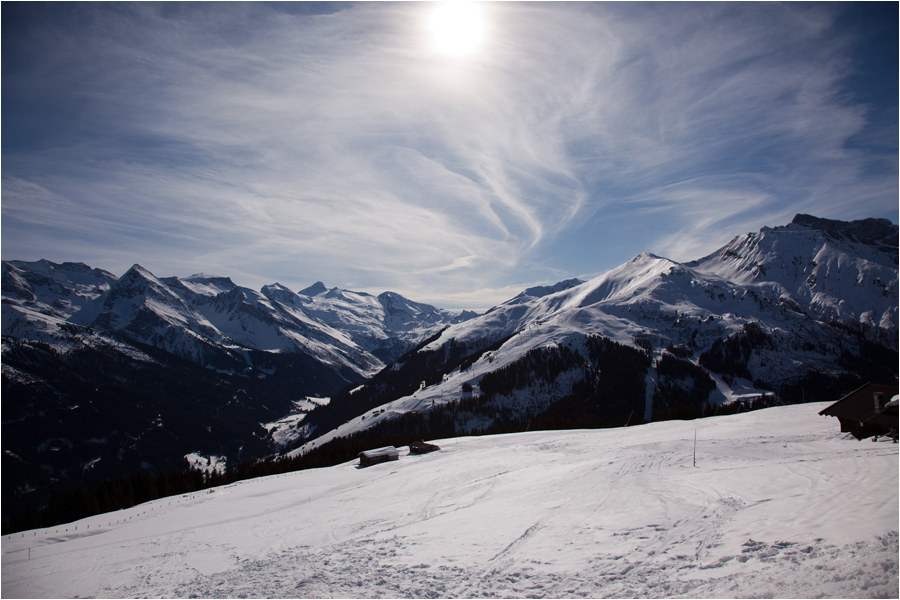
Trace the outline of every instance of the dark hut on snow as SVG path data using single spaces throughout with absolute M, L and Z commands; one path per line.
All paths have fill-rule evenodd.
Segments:
M 410 452 L 412 454 L 423 454 L 432 452 L 441 449 L 437 445 L 429 443 L 422 441 L 416 441 L 409 444 Z
M 399 460 L 399 450 L 392 446 L 389 446 L 362 452 L 358 455 L 359 461 L 359 465 L 365 467 L 384 462 Z
M 842 431 L 850 433 L 858 439 L 890 435 L 896 443 L 898 434 L 898 385 L 885 385 L 868 383 L 845 396 L 823 410 L 818 414 L 838 417 Z

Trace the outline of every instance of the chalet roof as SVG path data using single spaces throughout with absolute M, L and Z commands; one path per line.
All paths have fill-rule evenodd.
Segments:
M 399 450 L 392 446 L 385 447 L 366 451 L 360 453 L 359 456 L 364 456 L 367 458 L 374 458 L 384 456 L 392 457 L 395 456 L 399 456 Z
M 838 417 L 843 419 L 881 425 L 887 427 L 897 427 L 898 419 L 898 412 L 895 406 L 885 408 L 883 412 L 876 414 L 873 395 L 879 392 L 883 394 L 883 400 L 886 404 L 890 398 L 898 394 L 898 385 L 887 385 L 867 383 L 824 409 L 818 414 Z

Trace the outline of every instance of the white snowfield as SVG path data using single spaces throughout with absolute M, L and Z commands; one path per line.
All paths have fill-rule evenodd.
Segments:
M 837 419 L 817 415 L 821 402 L 687 422 L 662 422 L 622 429 L 545 432 L 439 440 L 440 451 L 424 455 L 401 454 L 400 460 L 359 469 L 356 461 L 332 467 L 243 482 L 188 497 L 173 497 L 55 528 L 4 536 L 2 543 L 2 595 L 10 597 L 680 597 L 898 597 L 898 445 L 884 440 L 858 442 L 840 433 Z

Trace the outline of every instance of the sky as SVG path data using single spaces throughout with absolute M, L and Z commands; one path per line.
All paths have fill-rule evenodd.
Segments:
M 388 290 L 445 308 L 488 308 L 531 286 L 600 275 L 645 251 L 682 262 L 700 258 L 743 233 L 788 223 L 799 212 L 833 219 L 898 218 L 898 3 L 476 3 L 461 13 L 461 41 L 453 45 L 454 14 L 435 16 L 439 3 L 68 3 L 2 2 L 2 259 L 81 262 L 121 275 L 136 262 L 160 277 L 204 273 L 227 276 L 247 288 L 278 282 L 296 291 L 320 280 L 330 287 L 377 293 Z

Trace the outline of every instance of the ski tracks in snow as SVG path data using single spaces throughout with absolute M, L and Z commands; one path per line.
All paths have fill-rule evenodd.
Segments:
M 828 544 L 823 539 L 759 541 L 750 537 L 735 545 L 734 524 L 743 513 L 765 514 L 771 498 L 735 493 L 732 480 L 716 484 L 716 468 L 734 474 L 734 459 L 751 468 L 766 455 L 770 462 L 782 459 L 771 450 L 746 452 L 738 439 L 707 443 L 727 466 L 718 466 L 706 455 L 706 472 L 687 463 L 689 441 L 668 440 L 618 448 L 614 443 L 600 459 L 575 445 L 542 442 L 520 450 L 521 460 L 482 464 L 477 477 L 458 471 L 442 473 L 437 465 L 433 480 L 425 479 L 399 491 L 417 499 L 403 519 L 360 523 L 353 534 L 329 548 L 300 548 L 265 560 L 246 563 L 233 573 L 219 573 L 175 590 L 177 596 L 420 597 L 668 597 L 803 596 L 816 589 L 827 596 L 868 597 L 897 596 L 897 532 L 843 546 Z M 819 460 L 814 453 L 806 452 L 796 461 L 784 459 L 784 470 L 807 510 L 827 509 L 827 502 L 818 500 L 821 483 L 802 464 Z M 514 528 L 506 524 L 493 539 L 465 529 L 467 512 L 482 515 L 480 529 L 493 528 L 484 515 L 521 524 L 517 536 L 505 538 Z M 517 512 L 509 505 L 491 506 L 514 494 Z M 516 486 L 527 471 L 530 487 Z M 573 487 L 560 485 L 569 476 L 578 481 Z M 470 554 L 459 551 L 467 543 Z
M 897 588 L 897 532 L 840 548 L 819 542 L 805 545 L 748 541 L 742 553 L 716 564 L 697 567 L 678 561 L 645 561 L 640 557 L 612 554 L 594 556 L 585 569 L 574 572 L 547 570 L 537 561 L 511 562 L 500 568 L 489 565 L 454 565 L 399 562 L 395 559 L 407 549 L 404 539 L 350 542 L 322 551 L 301 548 L 266 560 L 244 561 L 238 568 L 208 576 L 202 575 L 174 586 L 144 587 L 150 580 L 116 590 L 127 598 L 147 595 L 148 589 L 169 591 L 176 597 L 313 597 L 408 598 L 483 597 L 559 598 L 622 597 L 802 597 L 812 590 L 829 597 L 895 597 Z M 746 571 L 726 568 L 732 560 L 743 567 L 756 567 L 752 577 L 747 577 Z

